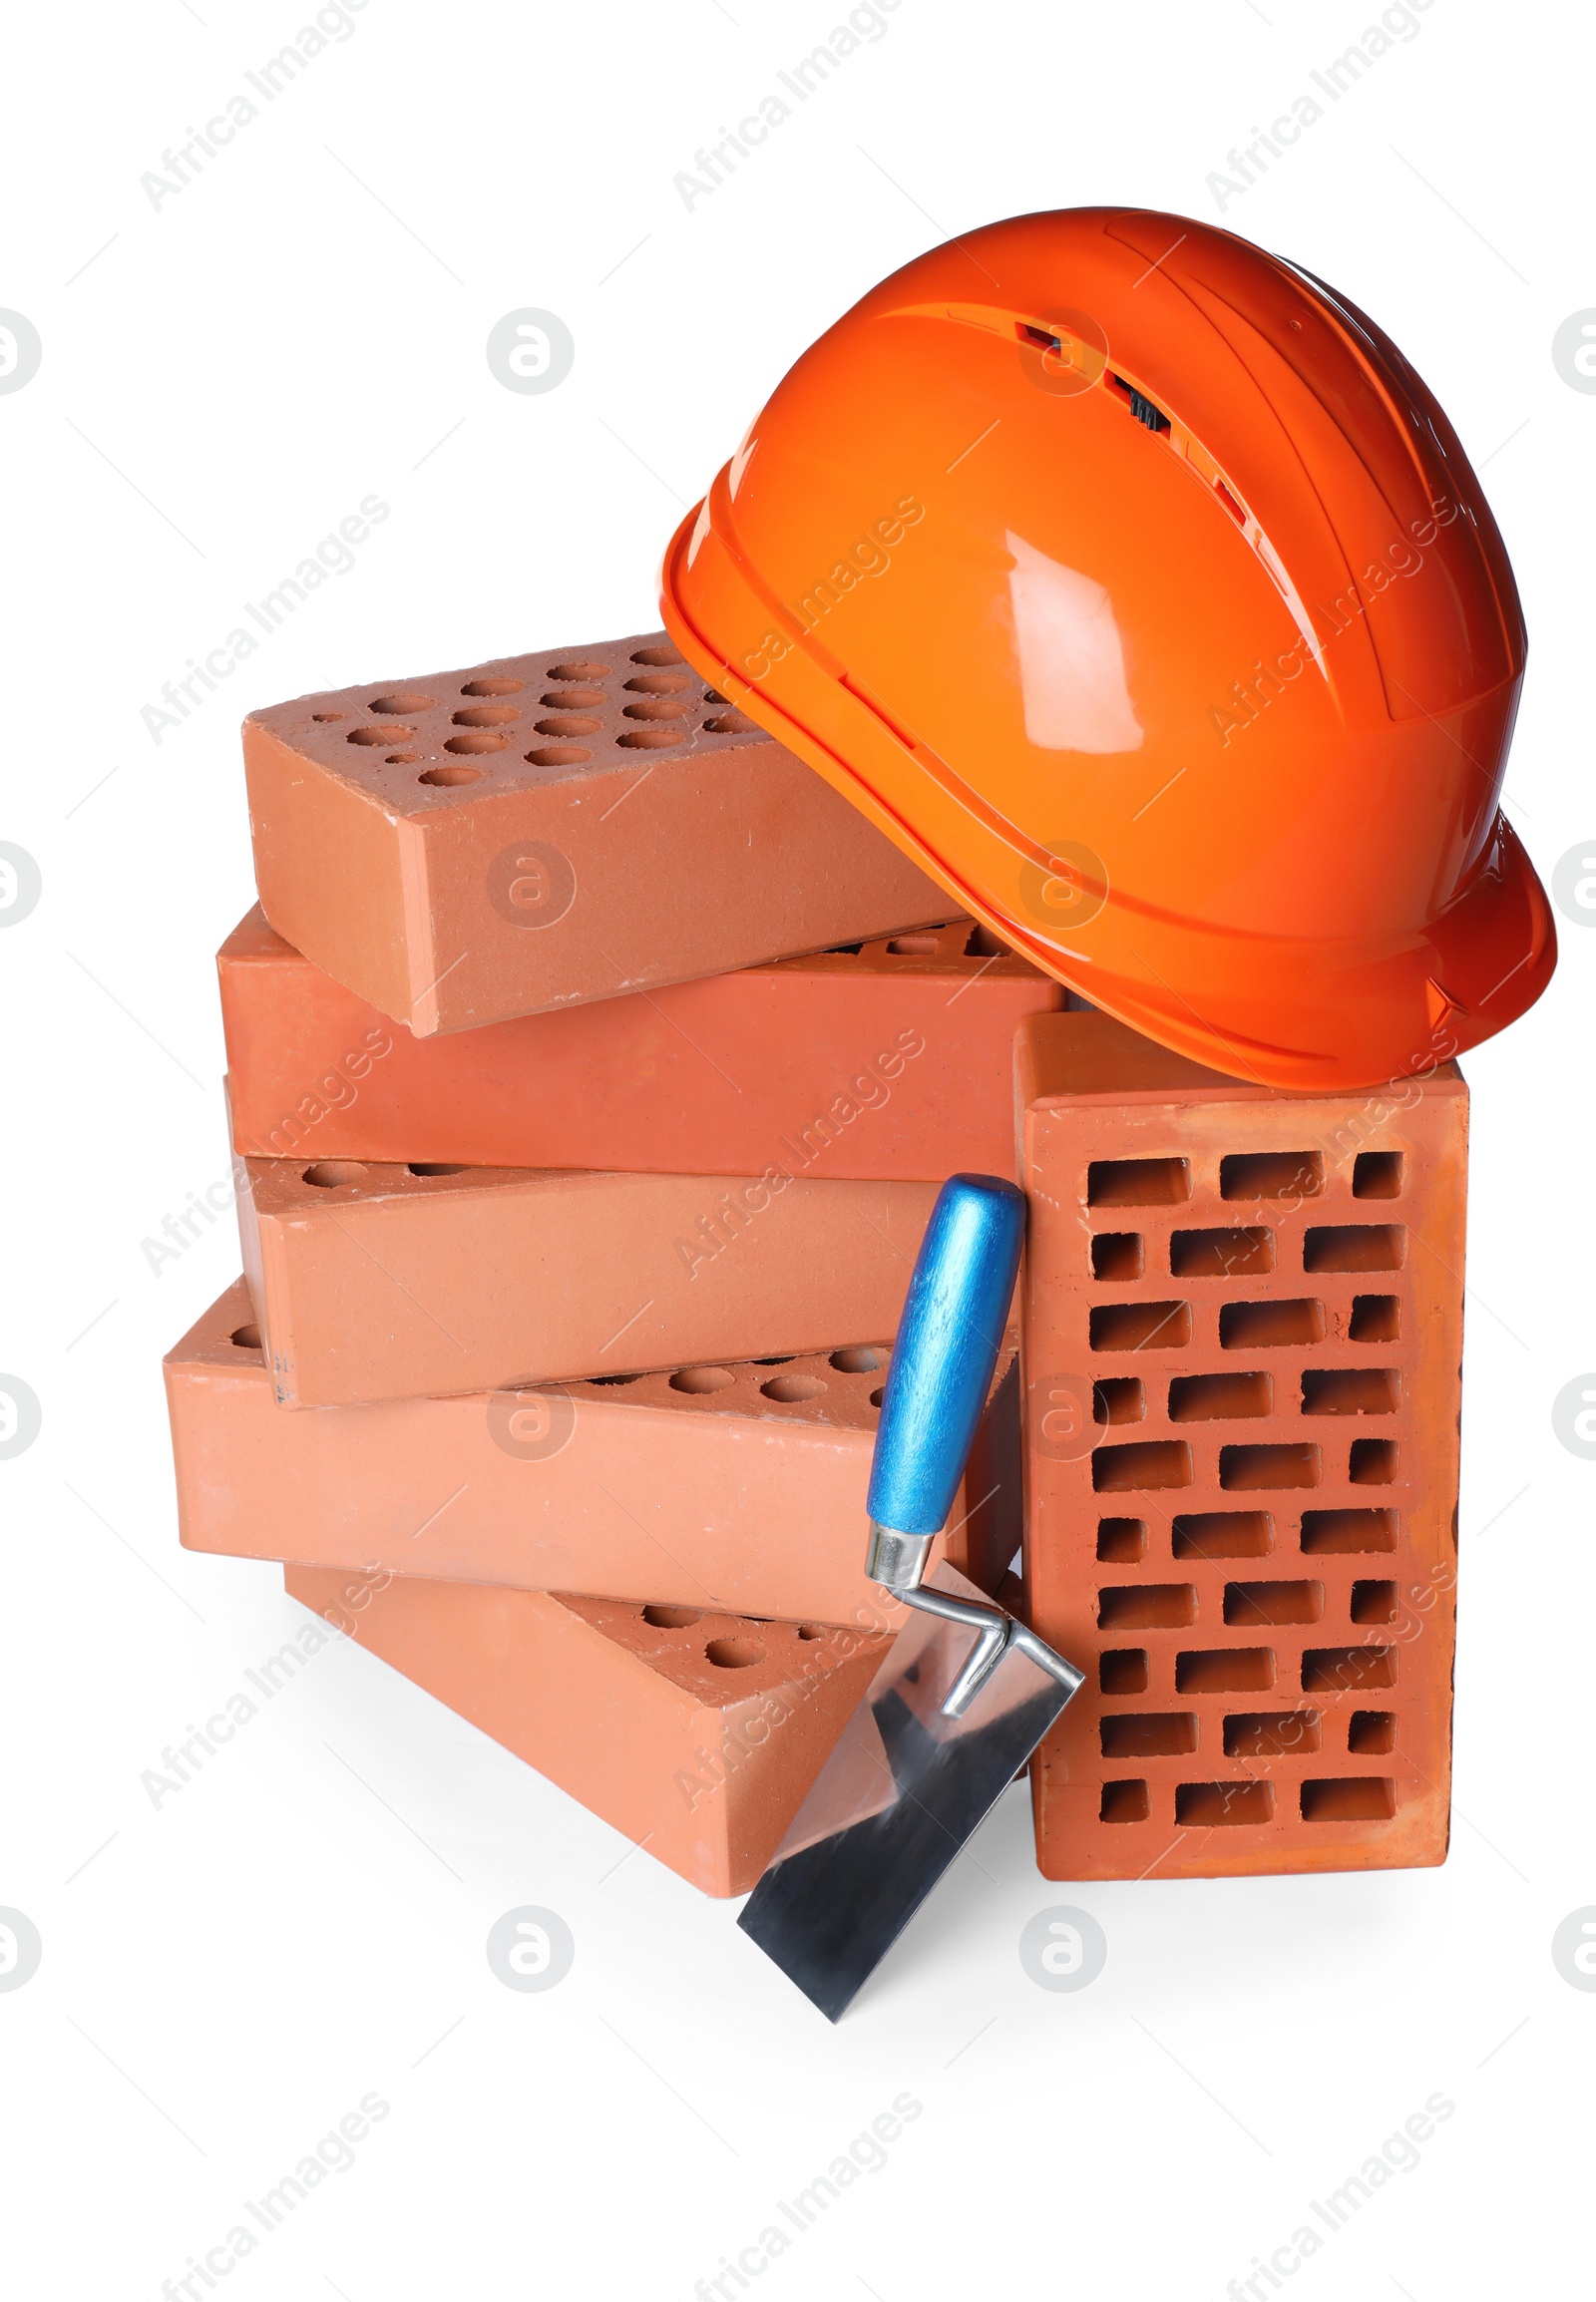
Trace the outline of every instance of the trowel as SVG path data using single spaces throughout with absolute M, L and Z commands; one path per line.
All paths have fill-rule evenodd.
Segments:
M 933 1543 L 948 1519 L 991 1382 L 1013 1289 L 1026 1216 L 1023 1193 L 998 1178 L 958 1174 L 942 1187 L 920 1250 L 891 1361 L 873 1456 L 866 1571 L 885 1591 L 914 1610 L 740 1914 L 738 1924 L 830 2021 L 838 2020 L 1081 1684 L 1081 1674 L 944 1561 L 927 1573 Z

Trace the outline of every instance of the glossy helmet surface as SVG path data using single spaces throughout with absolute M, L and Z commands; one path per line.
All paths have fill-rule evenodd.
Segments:
M 1541 885 L 1497 803 L 1525 657 L 1522 614 L 1502 540 L 1450 424 L 1420 379 L 1377 326 L 1319 281 L 1229 233 L 1173 215 L 1098 207 L 997 223 L 923 255 L 870 292 L 795 363 L 671 545 L 662 570 L 663 616 L 679 648 L 716 688 L 810 763 L 1004 941 L 1131 1026 L 1222 1071 L 1302 1090 L 1370 1084 L 1425 1067 L 1494 1033 L 1534 1000 L 1555 965 L 1555 938 Z

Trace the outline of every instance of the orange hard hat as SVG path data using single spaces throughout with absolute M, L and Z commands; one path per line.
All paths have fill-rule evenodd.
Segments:
M 1092 207 L 992 224 L 917 258 L 863 298 L 797 361 L 670 546 L 662 573 L 663 617 L 681 651 L 721 692 L 806 760 L 1005 942 L 1132 1027 L 1221 1070 L 1300 1090 L 1370 1084 L 1429 1066 L 1502 1028 L 1540 993 L 1556 960 L 1545 893 L 1496 802 L 1525 658 L 1522 614 L 1503 543 L 1454 432 L 1425 386 L 1375 323 L 1308 274 L 1226 232 L 1175 215 Z

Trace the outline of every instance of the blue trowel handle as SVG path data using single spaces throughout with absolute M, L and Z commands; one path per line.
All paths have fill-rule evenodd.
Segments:
M 1011 1183 L 991 1176 L 955 1175 L 942 1187 L 919 1252 L 891 1361 L 875 1446 L 867 1506 L 874 1527 L 870 1573 L 887 1582 L 919 1581 L 907 1571 L 917 1550 L 921 1561 L 949 1515 L 988 1394 L 1010 1304 L 1023 1235 L 1026 1199 Z M 896 1547 L 880 1538 L 894 1533 L 917 1541 Z

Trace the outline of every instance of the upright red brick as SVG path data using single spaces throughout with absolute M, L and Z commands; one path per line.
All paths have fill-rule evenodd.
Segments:
M 659 632 L 307 696 L 251 714 L 242 737 L 257 884 L 265 918 L 294 948 L 374 1006 L 424 1035 L 683 980 L 950 919 L 959 906 L 810 769 L 707 688 Z
M 1438 1863 L 1448 1840 L 1467 1094 L 1453 1063 L 1373 1092 L 1288 1095 L 1206 1071 L 1093 1012 L 1027 1022 L 1016 1045 L 1021 1162 L 1030 1211 L 1023 1286 L 1027 1611 L 1036 1628 L 1089 1674 L 1031 1767 L 1038 1861 L 1050 1878 L 1168 1877 Z

